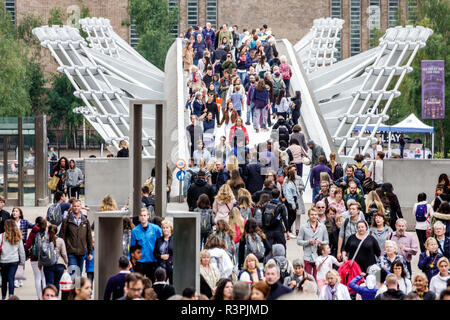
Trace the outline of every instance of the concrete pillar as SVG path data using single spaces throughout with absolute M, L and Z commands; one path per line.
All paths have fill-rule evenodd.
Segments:
M 164 151 L 164 139 L 164 129 L 164 124 L 163 120 L 164 116 L 164 104 L 156 104 L 156 117 L 155 121 L 156 127 L 156 134 L 155 173 L 156 182 L 155 189 L 155 193 L 156 197 L 155 202 L 155 215 L 163 218 L 163 212 L 165 212 L 166 204 L 166 185 L 167 180 L 166 159 L 166 154 Z
M 174 258 L 174 264 L 173 268 L 174 272 L 173 277 L 174 286 L 177 294 L 181 294 L 186 287 L 194 287 L 198 293 L 200 290 L 200 276 L 199 272 L 200 264 L 199 254 L 200 242 L 200 217 L 198 213 L 188 212 L 166 212 L 166 216 L 173 217 L 174 234 L 173 236 Z
M 49 202 L 48 190 L 47 186 L 48 178 L 48 159 L 47 154 L 48 150 L 47 143 L 47 136 L 46 115 L 39 115 L 35 117 L 35 173 L 34 171 L 35 179 L 35 206 L 46 206 Z
M 139 216 L 141 207 L 141 192 L 142 180 L 141 176 L 142 168 L 142 103 L 134 103 L 132 99 L 130 102 L 130 145 L 129 158 L 131 166 L 130 169 L 130 182 L 131 182 L 129 199 L 130 201 L 129 207 L 133 216 Z
M 94 248 L 95 252 L 94 273 L 94 300 L 103 300 L 104 292 L 107 281 L 111 276 L 119 272 L 118 262 L 123 253 L 122 248 L 123 218 L 129 216 L 129 211 L 114 211 L 109 212 L 95 212 L 95 243 Z

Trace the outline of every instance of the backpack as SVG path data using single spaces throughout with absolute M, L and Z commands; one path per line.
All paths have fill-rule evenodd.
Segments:
M 273 84 L 273 92 L 274 96 L 277 96 L 280 90 L 283 89 L 284 83 L 282 79 L 279 80 L 281 81 L 275 81 L 274 79 Z
M 233 242 L 229 235 L 222 232 L 221 231 L 219 237 L 224 241 L 226 248 L 226 250 L 232 260 L 235 252 L 235 247 Z
M 212 225 L 211 221 L 212 221 L 211 217 L 211 213 L 210 209 L 198 209 L 198 210 L 200 213 L 201 235 L 208 234 L 212 231 Z
M 36 239 L 35 244 L 37 249 L 38 257 L 39 264 L 45 267 L 46 266 L 51 266 L 56 264 L 58 258 L 54 244 L 50 241 L 47 233 L 44 234 L 46 235 L 40 235 L 36 237 Z
M 243 208 L 239 208 L 241 215 L 244 220 L 248 220 L 253 215 L 252 208 L 248 207 L 250 208 L 245 209 Z
M 60 204 L 58 203 L 54 203 L 48 208 L 47 213 L 47 219 L 50 223 L 55 225 L 58 226 L 62 223 L 63 217 L 63 215 Z
M 278 130 L 279 140 L 285 140 L 289 140 L 289 130 L 286 125 L 282 124 L 278 127 Z M 287 139 L 286 138 L 287 136 Z
M 364 181 L 365 177 L 365 171 L 364 169 L 365 165 L 364 165 L 360 168 L 355 165 L 354 168 L 355 169 L 354 173 L 356 178 L 362 183 Z
M 279 205 L 278 203 L 268 202 L 264 207 L 262 214 L 262 225 L 266 227 L 270 227 L 274 225 L 275 225 L 277 220 L 276 211 Z
M 265 248 L 261 238 L 258 234 L 254 234 L 255 236 L 255 240 L 249 233 L 247 236 L 246 243 L 246 247 L 247 251 L 246 255 L 250 254 L 251 253 L 255 255 L 258 259 L 259 260 L 263 258 L 265 253 Z
M 427 204 L 419 204 L 421 205 L 417 205 L 415 215 L 417 223 L 418 222 L 422 222 L 426 221 L 427 211 Z
M 262 210 L 259 208 L 257 208 L 254 212 L 253 218 L 255 218 L 255 220 L 256 220 L 259 227 L 262 228 Z

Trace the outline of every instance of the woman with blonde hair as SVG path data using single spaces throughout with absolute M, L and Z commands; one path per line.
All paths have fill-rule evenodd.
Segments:
M 112 196 L 108 194 L 102 200 L 100 204 L 99 209 L 98 211 L 102 212 L 103 211 L 117 211 L 118 209 L 118 208 L 117 204 Z
M 211 265 L 216 266 L 220 273 L 220 278 L 227 278 L 231 276 L 233 269 L 233 264 L 231 259 L 226 250 L 226 246 L 223 240 L 216 234 L 211 234 L 206 241 L 204 248 L 207 250 L 210 255 L 211 259 Z
M 391 240 L 386 240 L 384 244 L 384 254 L 381 255 L 379 259 L 378 264 L 379 265 L 381 269 L 385 271 L 385 274 L 389 274 L 390 272 L 391 265 L 396 261 L 400 261 L 402 264 L 405 271 L 406 275 L 407 278 L 411 278 L 410 277 L 409 271 L 407 267 L 406 262 L 402 255 L 398 254 L 398 247 L 396 242 Z M 382 280 L 384 280 L 383 278 L 382 276 Z M 407 294 L 406 291 L 405 294 Z
M 173 227 L 171 223 L 167 220 L 163 220 L 161 223 L 162 235 L 157 239 L 154 245 L 153 256 L 157 261 L 158 267 L 165 269 L 169 283 L 173 285 Z
M 244 232 L 245 221 L 241 215 L 239 208 L 235 207 L 234 206 L 230 213 L 229 218 L 229 225 L 231 229 L 235 231 L 234 239 L 235 249 L 235 256 L 236 266 L 238 265 L 239 253 L 239 246 L 242 235 Z
M 236 252 L 235 242 L 234 244 L 235 231 L 230 227 L 229 223 L 223 220 L 218 220 L 220 221 L 216 221 L 216 233 L 219 237 L 219 238 L 223 240 L 225 244 L 226 250 L 232 260 L 233 260 Z
M 335 181 L 343 176 L 343 169 L 341 165 L 336 160 L 336 153 L 332 152 L 331 152 L 329 156 L 330 160 L 328 164 L 326 165 L 330 168 L 333 175 L 333 177 L 334 181 Z
M 9 297 L 13 296 L 15 287 L 14 282 L 15 274 L 19 265 L 25 265 L 25 252 L 22 240 L 22 234 L 14 220 L 10 219 L 4 222 L 5 233 L 0 234 L 0 241 L 2 249 L 0 259 L 2 286 L 2 300 L 6 299 L 7 289 L 9 292 Z
M 213 158 L 209 160 L 208 165 L 206 162 L 204 158 L 200 158 L 199 170 L 203 170 L 204 171 L 206 176 L 206 182 L 207 180 L 208 184 L 212 184 L 212 176 L 211 171 L 207 168 L 215 167 L 215 159 Z
M 228 223 L 231 210 L 236 202 L 234 195 L 231 188 L 228 184 L 223 184 L 220 188 L 217 194 L 214 199 L 213 206 L 213 212 L 215 216 L 215 221 L 224 220 Z
M 238 191 L 238 205 L 237 207 L 240 211 L 240 213 L 244 221 L 249 219 L 249 218 L 254 216 L 254 205 L 250 192 L 246 189 L 241 187 Z
M 347 286 L 340 283 L 341 281 L 339 274 L 336 270 L 331 270 L 327 272 L 326 277 L 328 284 L 322 288 L 319 299 L 322 300 L 351 300 L 351 298 Z
M 239 171 L 239 163 L 237 157 L 234 155 L 230 155 L 232 156 L 227 157 L 226 162 L 226 169 L 230 172 L 232 172 L 233 169 L 238 169 Z
M 423 273 L 419 273 L 415 275 L 413 282 L 413 288 L 414 290 L 412 292 L 418 295 L 421 301 L 422 300 L 435 300 L 436 298 L 436 294 L 428 289 L 428 281 L 427 276 Z
M 257 258 L 254 254 L 250 253 L 251 254 L 248 254 L 244 261 L 242 270 L 241 271 L 238 276 L 239 281 L 244 281 L 248 279 L 250 283 L 254 283 L 258 281 L 263 281 L 265 280 L 264 275 L 264 273 L 263 269 L 258 268 L 258 266 L 259 262 Z M 243 275 L 248 273 L 248 277 Z
M 385 210 L 382 202 L 379 196 L 376 191 L 372 190 L 368 194 L 365 201 L 366 209 L 365 215 L 367 223 L 371 224 L 374 217 L 373 216 L 375 212 L 379 212 L 380 213 L 385 214 Z
M 211 263 L 211 255 L 208 250 L 202 250 L 200 253 L 200 275 L 204 280 L 211 290 L 211 294 L 205 294 L 210 298 L 215 292 L 217 283 L 220 278 L 220 273 L 216 265 Z M 210 290 L 205 290 L 208 291 Z
M 193 67 L 193 61 L 194 53 L 191 41 L 187 41 L 187 42 L 184 48 L 183 49 L 182 60 L 183 58 L 183 68 L 184 72 L 188 72 L 188 74 L 192 65 Z
M 121 140 L 119 143 L 119 149 L 120 149 L 117 154 L 117 157 L 129 157 L 129 146 L 127 141 L 125 140 Z

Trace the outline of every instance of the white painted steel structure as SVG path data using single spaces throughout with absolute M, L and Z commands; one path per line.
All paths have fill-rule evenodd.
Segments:
M 405 75 L 412 71 L 411 64 L 419 48 L 423 47 L 433 30 L 427 28 L 410 26 L 390 28 L 380 40 L 380 46 L 336 63 L 334 55 L 344 20 L 327 18 L 315 20 L 312 30 L 294 46 L 286 39 L 277 40 L 278 51 L 286 56 L 292 67 L 291 92 L 298 90 L 302 92 L 302 125 L 306 135 L 324 148 L 326 153 L 335 151 L 344 163 L 351 162 L 355 154 L 366 151 L 375 140 L 374 136 L 379 125 L 388 119 L 387 113 L 393 99 L 400 95 L 398 88 Z M 88 45 L 77 29 L 66 26 L 41 27 L 33 30 L 34 35 L 38 37 L 44 47 L 49 49 L 60 66 L 58 70 L 69 78 L 75 89 L 74 94 L 82 99 L 85 105 L 73 111 L 82 113 L 110 146 L 112 152 L 117 151 L 118 141 L 129 137 L 129 116 L 128 103 L 130 99 L 166 100 L 168 109 L 164 121 L 168 136 L 167 151 L 172 153 L 167 157 L 174 163 L 178 158 L 189 159 L 185 129 L 189 118 L 185 106 L 187 98 L 186 80 L 182 60 L 183 40 L 178 38 L 169 50 L 166 60 L 165 73 L 147 61 L 113 31 L 108 19 L 98 18 L 80 19 L 83 30 L 87 35 Z M 144 108 L 143 135 L 144 156 L 154 156 L 154 108 Z M 268 138 L 268 134 L 251 135 L 252 144 Z M 376 127 L 370 136 L 364 138 L 363 133 L 368 125 Z M 357 135 L 353 136 L 355 126 L 361 126 L 362 130 Z M 173 185 L 172 191 L 178 195 L 178 188 Z

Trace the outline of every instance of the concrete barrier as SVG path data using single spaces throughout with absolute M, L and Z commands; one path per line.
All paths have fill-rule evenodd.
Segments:
M 434 199 L 435 190 L 438 180 L 439 175 L 443 173 L 450 175 L 450 159 L 435 159 L 431 160 L 427 159 L 385 159 L 383 165 L 383 181 L 392 183 L 394 188 L 394 192 L 398 197 L 404 218 L 408 221 L 408 230 L 413 230 L 415 218 L 412 214 L 413 204 L 417 202 L 417 195 L 422 192 L 426 193 L 428 204 Z

